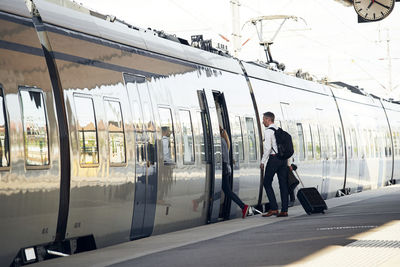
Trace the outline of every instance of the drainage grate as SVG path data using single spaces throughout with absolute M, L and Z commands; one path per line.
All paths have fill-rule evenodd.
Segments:
M 360 240 L 356 241 L 345 246 L 348 247 L 359 247 L 378 248 L 400 248 L 400 241 L 390 240 Z

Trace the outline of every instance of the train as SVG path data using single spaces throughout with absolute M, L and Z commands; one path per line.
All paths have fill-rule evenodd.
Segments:
M 112 16 L 100 14 L 73 2 L 54 0 L 0 0 L 0 9 L 0 266 L 20 266 L 159 234 L 240 217 L 241 210 L 225 197 L 221 189 L 222 169 L 220 128 L 226 129 L 231 141 L 232 190 L 247 204 L 259 207 L 268 202 L 263 191 L 260 167 L 264 127 L 261 123 L 264 111 L 275 112 L 277 124 L 292 135 L 295 153 L 291 161 L 296 164 L 305 186 L 316 187 L 324 199 L 374 189 L 395 183 L 400 174 L 400 103 L 365 93 L 356 88 L 338 83 L 325 84 L 299 78 L 262 64 L 240 60 L 207 45 L 191 46 L 188 41 L 155 30 L 138 28 Z

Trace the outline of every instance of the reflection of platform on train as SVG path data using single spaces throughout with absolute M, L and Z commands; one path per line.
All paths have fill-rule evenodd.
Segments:
M 306 215 L 299 205 L 289 209 L 289 218 L 263 218 L 259 216 L 255 216 L 244 219 L 237 219 L 162 235 L 155 236 L 107 248 L 41 263 L 36 266 L 162 266 L 210 266 L 278 266 L 282 265 L 303 266 L 400 266 L 400 208 L 398 204 L 400 199 L 400 186 L 392 186 L 381 189 L 359 193 L 344 197 L 326 200 L 330 210 L 324 215 Z

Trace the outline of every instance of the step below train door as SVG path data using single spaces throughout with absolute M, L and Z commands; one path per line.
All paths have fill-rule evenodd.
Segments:
M 155 212 L 157 193 L 157 170 L 156 161 L 157 157 L 156 138 L 156 133 L 153 110 L 149 90 L 148 84 L 145 77 L 136 75 L 124 74 L 124 79 L 128 92 L 131 109 L 133 116 L 133 120 L 135 139 L 135 192 L 132 223 L 130 236 L 131 240 L 149 236 L 153 231 Z
M 218 91 L 213 91 L 213 95 L 217 114 L 219 127 L 225 129 L 228 135 L 229 140 L 231 145 L 230 144 L 229 155 L 228 153 L 229 159 L 230 169 L 232 170 L 229 178 L 229 183 L 231 186 L 232 191 L 238 194 L 238 187 L 235 187 L 233 181 L 234 173 L 236 170 L 239 174 L 239 169 L 234 166 L 233 156 L 233 152 L 232 133 L 230 125 L 228 111 L 226 103 L 224 94 Z M 219 218 L 224 219 L 230 219 L 230 214 L 234 215 L 238 205 L 231 205 L 232 201 L 226 196 L 222 194 L 225 197 L 221 197 L 220 210 Z
M 206 165 L 206 187 L 205 191 L 206 207 L 208 207 L 207 216 L 207 223 L 218 221 L 219 215 L 222 190 L 221 188 L 222 184 L 222 166 L 221 159 L 220 138 L 218 120 L 215 106 L 213 101 L 207 101 L 207 99 L 213 100 L 212 93 L 205 90 L 197 90 L 201 114 L 201 121 L 203 130 L 205 159 Z M 211 105 L 207 104 L 211 102 Z

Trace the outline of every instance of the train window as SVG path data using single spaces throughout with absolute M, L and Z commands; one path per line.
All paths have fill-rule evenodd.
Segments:
M 332 146 L 331 152 L 332 150 L 332 158 L 335 159 L 337 158 L 337 137 L 335 132 L 335 128 L 333 127 L 332 126 L 333 139 L 332 137 L 333 141 Z
M 76 112 L 77 120 L 77 125 L 80 157 L 80 165 L 83 167 L 93 167 L 98 165 L 99 161 L 97 129 L 93 99 L 90 96 L 74 94 L 74 100 Z
M 312 134 L 311 125 L 309 125 L 309 130 L 307 136 L 306 134 L 307 148 L 307 159 L 312 159 L 314 158 L 313 145 L 313 138 Z
M 363 131 L 364 133 L 364 137 L 363 135 L 364 139 L 365 155 L 366 158 L 369 158 L 370 156 L 370 149 L 368 141 L 369 140 L 368 135 L 368 133 L 366 129 L 364 129 Z
M 0 84 L 0 110 L 2 113 L 2 115 L 0 115 L 0 168 L 3 167 L 8 167 L 9 165 L 10 160 L 9 153 L 9 141 L 8 130 L 7 115 L 5 105 L 5 100 L 2 88 Z
M 392 151 L 391 146 L 390 133 L 388 130 L 385 135 L 385 156 L 387 157 L 391 156 Z
M 121 108 L 120 102 L 110 99 L 104 99 L 105 110 L 108 123 L 108 137 L 109 149 L 110 165 L 120 165 L 126 163 L 126 154 L 125 141 L 124 126 Z
M 343 158 L 344 156 L 344 148 L 342 132 L 342 128 L 340 126 L 337 131 L 337 137 L 338 153 L 338 158 Z
M 321 141 L 320 130 L 318 126 L 317 125 L 314 129 L 316 130 L 314 135 L 315 147 L 315 157 L 317 160 L 321 159 Z
M 241 117 L 237 116 L 236 115 L 233 130 L 233 134 L 232 138 L 233 144 L 233 157 L 236 162 L 242 161 L 245 159 L 244 158 L 243 137 L 240 118 Z
M 305 158 L 305 144 L 304 139 L 303 128 L 301 123 L 297 123 L 297 132 L 299 139 L 299 160 L 304 160 Z
M 49 151 L 48 130 L 45 105 L 44 102 L 43 93 L 37 89 L 33 88 L 20 88 L 19 92 L 21 104 L 23 121 L 25 153 L 25 162 L 28 167 L 36 167 L 45 166 L 50 164 L 49 155 Z
M 368 138 L 370 146 L 370 153 L 371 157 L 375 157 L 376 156 L 375 153 L 375 143 L 374 136 L 371 130 L 368 130 Z
M 193 130 L 191 116 L 190 111 L 186 110 L 180 110 L 179 112 L 181 123 L 182 134 L 183 150 L 183 163 L 186 164 L 193 164 L 195 161 L 194 140 L 193 137 Z
M 377 157 L 381 157 L 381 147 L 380 143 L 381 145 L 380 138 L 380 132 L 375 130 L 373 131 L 374 139 L 373 137 L 375 149 L 375 156 Z
M 162 138 L 162 145 L 164 161 L 164 164 L 174 164 L 175 162 L 175 143 L 174 132 L 172 116 L 170 108 L 166 108 L 160 107 L 158 109 L 159 111 L 161 124 Z
M 258 159 L 257 158 L 256 141 L 256 140 L 254 124 L 253 118 L 248 118 L 247 116 L 246 120 L 246 124 L 248 140 L 249 154 L 249 160 L 253 161 Z
M 347 137 L 346 138 L 347 150 L 347 154 L 348 158 L 353 158 L 353 148 L 352 150 L 353 143 L 352 145 L 353 141 L 351 135 L 351 129 L 348 129 Z
M 198 127 L 199 131 L 197 136 L 196 134 L 196 139 L 194 140 L 199 140 L 198 147 L 200 148 L 196 150 L 200 152 L 200 158 L 202 163 L 204 163 L 206 161 L 205 150 L 205 141 L 204 143 L 205 138 L 203 128 L 202 122 L 203 120 L 202 113 L 199 111 L 197 111 L 198 116 Z
M 355 129 L 353 127 L 351 130 L 351 135 L 353 151 L 353 157 L 358 158 L 358 143 Z

